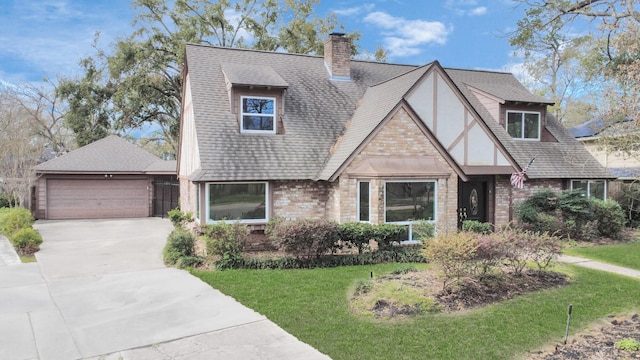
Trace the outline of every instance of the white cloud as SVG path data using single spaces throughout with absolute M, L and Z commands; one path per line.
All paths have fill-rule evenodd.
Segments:
M 446 43 L 448 34 L 453 30 L 442 23 L 436 21 L 414 20 L 410 20 L 400 17 L 395 17 L 383 12 L 378 11 L 368 14 L 364 19 L 365 22 L 377 26 L 383 30 L 384 40 L 384 47 L 389 53 L 389 57 L 404 57 L 418 54 L 422 51 L 421 46 L 433 43 L 442 45 Z
M 350 16 L 359 14 L 365 12 L 370 12 L 375 8 L 375 4 L 369 3 L 360 6 L 348 8 L 341 9 L 337 9 L 333 10 L 334 13 L 339 16 Z
M 472 16 L 476 16 L 483 15 L 487 13 L 487 8 L 483 6 L 469 10 L 468 13 L 468 14 Z

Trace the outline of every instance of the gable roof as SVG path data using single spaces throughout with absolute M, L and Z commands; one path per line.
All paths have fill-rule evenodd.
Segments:
M 408 91 L 433 65 L 429 64 L 421 67 L 351 60 L 351 81 L 332 81 L 325 66 L 323 57 L 304 55 L 224 48 L 187 44 L 186 49 L 186 66 L 189 76 L 192 98 L 194 121 L 201 167 L 188 176 L 191 181 L 221 181 L 330 179 L 349 157 L 391 111 L 400 105 Z M 611 178 L 607 171 L 548 113 L 545 127 L 559 142 L 538 142 L 513 140 L 473 93 L 478 90 L 504 102 L 551 104 L 548 100 L 530 93 L 511 73 L 443 68 L 459 93 L 477 113 L 481 120 L 521 169 L 535 156 L 536 161 L 526 174 L 531 178 Z M 260 80 L 261 84 L 273 83 L 288 87 L 284 93 L 284 113 L 282 117 L 285 133 L 281 135 L 240 134 L 237 115 L 230 110 L 225 74 L 239 84 L 250 81 L 249 77 Z M 239 69 L 255 66 L 258 71 L 243 73 Z
M 147 171 L 160 174 L 176 174 L 176 161 L 165 161 L 137 146 L 115 135 L 111 135 L 68 153 L 38 165 L 34 169 L 39 173 L 102 173 L 106 172 L 119 173 L 146 173 Z
M 186 66 L 188 70 L 201 168 L 188 177 L 194 181 L 219 181 L 316 179 L 329 155 L 329 151 L 351 117 L 359 100 L 369 87 L 412 70 L 414 66 L 388 64 L 360 61 L 351 61 L 351 81 L 331 81 L 325 66 L 323 57 L 239 49 L 234 49 L 188 44 L 186 48 Z M 246 66 L 257 64 L 271 68 L 287 84 L 282 121 L 285 133 L 280 135 L 240 134 L 237 116 L 231 112 L 222 67 L 227 64 L 235 64 Z
M 527 172 L 527 177 L 532 178 L 612 178 L 605 168 L 576 140 L 569 133 L 551 114 L 547 113 L 546 120 L 546 128 L 558 142 L 552 142 L 524 141 L 511 138 L 507 132 L 492 116 L 473 93 L 471 87 L 475 88 L 507 101 L 548 104 L 551 102 L 533 94 L 525 95 L 523 91 L 527 92 L 523 85 L 518 82 L 512 74 L 498 72 L 456 69 L 445 69 L 460 91 L 473 107 L 516 162 L 522 170 L 532 158 L 537 159 Z M 510 96 L 502 90 L 509 88 L 514 91 L 514 95 Z M 498 87 L 494 84 L 508 84 L 504 87 Z

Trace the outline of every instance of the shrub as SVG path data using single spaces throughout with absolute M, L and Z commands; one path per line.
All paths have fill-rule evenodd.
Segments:
M 616 347 L 619 349 L 627 351 L 639 351 L 640 349 L 640 342 L 634 339 L 630 338 L 626 338 L 621 340 L 620 340 L 615 343 Z
M 561 248 L 559 238 L 548 234 L 510 228 L 508 228 L 495 235 L 502 244 L 503 248 L 504 263 L 515 275 L 521 275 L 528 262 L 534 262 L 540 270 L 546 269 L 552 260 L 559 255 Z
M 371 223 L 355 222 L 347 222 L 339 225 L 339 238 L 343 241 L 347 243 L 349 247 L 353 248 L 354 247 L 358 249 L 358 254 L 369 248 L 369 241 L 374 239 L 374 227 Z
M 301 219 L 297 220 L 280 220 L 270 223 L 266 232 L 268 237 L 277 248 L 297 258 L 317 258 L 324 254 L 331 253 L 337 249 L 337 243 L 340 236 L 338 224 L 332 221 L 324 219 L 313 220 L 307 219 Z
M 413 238 L 419 240 L 423 242 L 434 237 L 436 234 L 436 230 L 435 223 L 423 220 L 419 220 L 421 221 L 416 221 L 412 223 Z
M 627 223 L 626 225 L 633 227 L 637 227 L 640 226 L 640 184 L 636 182 L 631 183 L 622 185 L 621 193 L 615 198 L 619 203 L 624 211 Z
M 565 221 L 571 220 L 575 222 L 575 225 L 578 229 L 587 222 L 593 220 L 593 214 L 591 206 L 591 202 L 585 195 L 582 190 L 566 190 L 562 192 L 558 202 L 559 204 L 559 208 Z
M 242 254 L 249 235 L 249 230 L 248 226 L 237 221 L 233 223 L 219 222 L 215 224 L 208 225 L 203 227 L 202 231 L 205 236 L 206 251 L 208 255 L 216 255 L 227 261 L 235 261 L 242 258 Z
M 381 250 L 392 250 L 394 245 L 401 241 L 406 239 L 407 227 L 402 225 L 390 224 L 379 224 L 374 226 L 373 236 L 374 240 L 378 243 L 378 248 Z
M 450 233 L 438 234 L 435 238 L 429 241 L 423 251 L 423 255 L 430 261 L 438 265 L 443 275 L 443 289 L 445 289 L 453 282 L 457 282 L 474 274 L 475 265 L 474 261 L 478 247 L 476 239 L 476 234 L 468 232 Z
M 17 199 L 15 199 L 12 195 L 5 193 L 0 193 L 0 208 L 8 208 L 15 207 L 17 203 Z
M 466 220 L 462 222 L 462 231 L 466 232 L 470 232 L 482 234 L 487 234 L 491 233 L 492 229 L 491 228 L 491 224 L 487 222 L 482 222 L 474 220 Z
M 43 241 L 41 236 L 39 232 L 31 227 L 25 227 L 15 232 L 11 239 L 14 246 L 17 252 L 21 255 L 32 255 L 39 250 L 39 246 L 41 245 Z
M 178 258 L 175 265 L 179 268 L 181 269 L 198 267 L 202 265 L 204 263 L 205 259 L 199 256 L 183 256 Z
M 534 193 L 533 195 L 517 205 L 516 210 L 516 216 L 521 223 L 535 224 L 538 220 L 538 215 L 541 213 L 553 213 L 558 207 L 558 194 L 551 190 L 547 189 Z
M 193 221 L 193 216 L 191 212 L 182 212 L 179 208 L 175 208 L 175 209 L 168 211 L 168 216 L 175 228 L 184 228 L 189 223 Z
M 12 208 L 2 212 L 2 215 L 0 215 L 0 234 L 3 234 L 10 238 L 18 231 L 23 228 L 31 227 L 34 221 L 33 217 L 28 209 L 19 207 L 20 208 Z
M 609 237 L 616 238 L 624 228 L 626 221 L 624 212 L 621 207 L 616 201 L 607 199 L 606 201 L 596 200 L 592 201 L 593 213 L 596 220 L 597 218 L 597 229 L 600 235 Z
M 175 265 L 180 258 L 193 256 L 195 252 L 195 236 L 187 230 L 176 228 L 169 234 L 167 242 L 163 250 L 163 257 L 166 264 Z

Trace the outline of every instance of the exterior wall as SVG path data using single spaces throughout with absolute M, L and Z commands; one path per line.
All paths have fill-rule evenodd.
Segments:
M 196 209 L 195 202 L 196 200 L 195 195 L 196 193 L 195 184 L 184 177 L 180 177 L 179 180 L 180 186 L 179 205 L 181 210 L 185 212 L 192 212 L 196 217 Z M 202 222 L 202 210 L 198 221 Z
M 626 155 L 622 152 L 610 152 L 602 145 L 597 143 L 597 140 L 586 140 L 578 139 L 584 144 L 586 148 L 592 155 L 597 160 L 606 168 L 640 168 L 640 160 L 636 158 Z
M 557 191 L 565 189 L 565 180 L 561 179 L 530 179 L 524 183 L 524 189 L 517 189 L 512 187 L 509 176 L 495 176 L 495 223 L 496 227 L 508 225 L 511 221 L 515 220 L 513 211 L 515 206 L 520 202 L 524 200 L 540 190 L 545 189 L 551 189 Z
M 354 159 L 339 178 L 340 214 L 340 222 L 347 222 L 357 221 L 357 180 L 363 180 L 370 181 L 370 199 L 372 212 L 370 218 L 371 223 L 384 223 L 384 184 L 386 180 L 437 180 L 436 222 L 439 231 L 454 231 L 457 227 L 457 198 L 458 176 L 405 110 L 401 108 L 371 140 Z M 448 177 L 435 178 L 426 176 L 410 179 L 399 177 L 388 176 L 373 178 L 359 178 L 349 176 L 349 171 L 358 165 L 359 161 L 371 156 L 428 156 L 435 157 L 444 168 L 451 169 Z
M 195 130 L 194 113 L 192 99 L 190 88 L 190 79 L 187 73 L 184 86 L 185 90 L 183 108 L 182 108 L 181 131 L 180 138 L 181 136 L 179 156 L 180 156 L 178 174 L 180 176 L 188 176 L 193 173 L 196 169 L 200 168 L 200 164 L 199 149 Z
M 331 218 L 331 214 L 328 214 L 327 208 L 330 203 L 330 184 L 326 182 L 304 180 L 299 181 L 282 181 L 270 182 L 271 192 L 271 204 L 272 208 L 271 217 L 281 217 L 287 219 L 296 219 L 305 218 L 312 219 Z

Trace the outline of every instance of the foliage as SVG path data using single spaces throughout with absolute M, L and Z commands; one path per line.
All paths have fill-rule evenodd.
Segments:
M 206 0 L 178 0 L 171 2 L 160 0 L 134 0 L 132 6 L 137 12 L 132 33 L 110 45 L 114 52 L 108 55 L 99 49 L 96 57 L 90 57 L 82 60 L 85 76 L 79 79 L 70 79 L 64 84 L 67 90 L 61 93 L 62 98 L 78 104 L 71 104 L 67 119 L 81 141 L 87 136 L 91 135 L 90 128 L 95 127 L 97 136 L 111 128 L 118 130 L 136 128 L 151 124 L 158 130 L 154 137 L 163 139 L 177 154 L 180 112 L 182 97 L 182 66 L 184 62 L 185 44 L 190 43 L 239 48 L 249 48 L 272 51 L 281 50 L 293 53 L 310 53 L 323 54 L 323 39 L 332 31 L 341 28 L 333 14 L 323 18 L 313 15 L 319 0 L 271 0 L 267 1 L 251 0 L 226 0 L 213 2 Z M 348 35 L 354 39 L 360 38 L 358 33 Z M 352 52 L 358 52 L 355 44 Z
M 12 208 L 5 210 L 0 213 L 0 233 L 5 235 L 11 239 L 16 232 L 23 228 L 30 228 L 34 221 L 30 211 L 28 209 L 20 207 Z
M 621 340 L 620 340 L 615 343 L 616 347 L 619 349 L 627 351 L 639 351 L 640 349 L 640 342 L 634 339 L 630 338 L 626 338 Z
M 170 220 L 175 228 L 185 228 L 187 224 L 194 221 L 192 212 L 182 212 L 178 207 L 169 211 L 168 212 L 168 216 Z
M 18 200 L 12 195 L 5 193 L 0 193 L 0 208 L 6 208 L 15 207 L 17 204 Z
M 231 262 L 235 262 L 242 259 L 242 254 L 249 235 L 249 230 L 248 226 L 236 221 L 232 223 L 220 222 L 203 227 L 201 232 L 205 235 L 205 240 L 207 255 L 215 255 L 221 257 L 220 261 Z
M 166 245 L 163 250 L 163 258 L 165 263 L 169 265 L 176 265 L 179 260 L 184 257 L 191 257 L 195 255 L 195 236 L 188 231 L 180 228 L 176 228 L 169 234 Z
M 462 222 L 462 231 L 467 232 L 472 232 L 482 234 L 487 234 L 492 232 L 492 228 L 491 223 L 486 222 L 482 222 L 474 220 L 466 220 Z
M 474 272 L 474 262 L 478 246 L 475 234 L 468 232 L 450 232 L 440 234 L 426 244 L 423 254 L 428 260 L 438 265 L 441 270 L 443 277 L 443 288 L 447 288 L 452 282 L 458 282 L 471 276 Z
M 422 220 L 412 222 L 412 235 L 413 239 L 417 239 L 424 242 L 432 238 L 436 235 L 436 227 L 434 222 Z
M 19 230 L 10 238 L 18 254 L 24 256 L 28 255 L 32 255 L 39 250 L 39 248 L 43 241 L 42 237 L 38 231 L 29 226 L 30 227 L 24 227 Z
M 563 99 L 570 95 L 579 100 L 586 101 L 594 105 L 594 114 L 598 114 L 606 122 L 613 124 L 626 117 L 635 117 L 640 111 L 640 89 L 637 85 L 640 80 L 640 19 L 637 0 L 604 0 L 582 1 L 552 0 L 517 0 L 526 7 L 525 16 L 517 24 L 517 28 L 510 40 L 512 45 L 525 52 L 529 68 L 538 70 L 529 74 L 532 78 L 543 79 L 542 94 L 549 93 L 555 102 L 564 107 Z M 602 134 L 601 139 L 610 151 L 622 151 L 633 156 L 638 154 L 638 135 L 636 129 L 637 123 L 633 121 L 626 125 L 626 129 L 612 134 Z
M 370 265 L 386 263 L 423 263 L 427 260 L 422 256 L 418 250 L 410 248 L 396 248 L 392 251 L 382 251 L 378 250 L 357 254 L 327 255 L 316 258 L 292 258 L 290 257 L 266 259 L 262 258 L 244 258 L 233 261 L 219 261 L 214 263 L 216 268 L 221 270 L 230 269 L 253 269 L 257 270 L 274 269 L 299 269 L 328 268 L 359 265 Z
M 177 259 L 175 266 L 181 269 L 190 268 L 195 268 L 199 267 L 204 264 L 205 260 L 203 257 L 197 256 L 182 256 Z
M 617 238 L 621 232 L 625 227 L 626 221 L 624 212 L 619 204 L 613 200 L 607 199 L 606 201 L 596 200 L 592 202 L 593 213 L 598 225 L 598 231 L 601 235 L 612 238 Z
M 378 224 L 374 226 L 373 238 L 377 243 L 379 249 L 384 250 L 392 250 L 394 246 L 401 241 L 405 239 L 407 229 L 406 226 L 394 224 Z
M 526 228 L 541 233 L 547 233 L 565 238 L 572 238 L 584 240 L 590 240 L 598 236 L 616 237 L 623 230 L 625 223 L 625 215 L 619 204 L 612 200 L 603 201 L 587 198 L 581 190 L 564 190 L 559 195 L 549 190 L 543 190 L 533 195 L 519 204 L 516 209 L 516 215 L 519 221 Z
M 370 240 L 374 239 L 374 225 L 363 222 L 347 222 L 339 225 L 339 238 L 350 247 L 354 247 L 358 249 L 358 253 L 361 253 L 368 249 Z
M 626 220 L 626 224 L 632 227 L 636 227 L 640 226 L 640 183 L 635 182 L 622 185 L 622 192 L 615 199 L 620 205 L 625 213 Z
M 370 292 L 373 289 L 374 283 L 372 279 L 357 279 L 355 284 L 354 286 L 353 295 L 356 296 Z
M 337 223 L 326 219 L 310 220 L 312 219 L 300 219 L 298 220 L 288 220 L 273 222 L 266 228 L 266 233 L 270 241 L 279 249 L 298 258 L 317 258 L 325 254 L 333 252 L 337 247 L 337 243 L 340 237 L 339 228 Z

